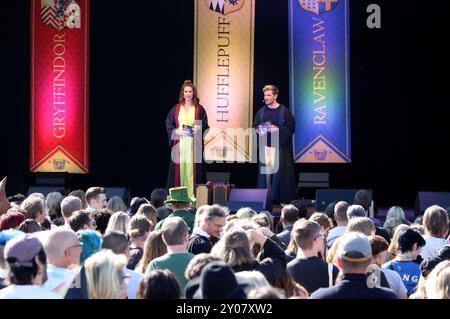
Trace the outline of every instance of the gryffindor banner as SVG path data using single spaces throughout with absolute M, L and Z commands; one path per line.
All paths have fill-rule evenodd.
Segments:
M 88 118 L 89 96 L 89 0 L 31 0 L 31 125 L 30 158 L 30 172 L 55 172 L 88 173 Z
M 294 157 L 296 162 L 307 163 L 347 163 L 351 161 L 351 152 L 349 84 L 349 17 L 348 0 L 289 0 L 290 92 L 290 105 L 296 121 L 296 131 L 294 145 Z
M 195 0 L 194 82 L 197 86 L 200 102 L 206 109 L 210 128 L 210 132 L 205 138 L 205 160 L 218 162 L 231 161 L 243 162 L 251 160 L 251 135 L 247 129 L 251 127 L 253 114 L 253 80 L 254 22 L 255 0 Z

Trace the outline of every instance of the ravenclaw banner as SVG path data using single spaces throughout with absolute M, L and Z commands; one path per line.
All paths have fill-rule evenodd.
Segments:
M 89 0 L 31 0 L 31 116 L 30 171 L 35 172 L 55 172 L 88 173 L 88 119 L 89 97 Z
M 289 0 L 290 92 L 290 101 L 296 122 L 296 131 L 294 145 L 295 161 L 305 163 L 346 163 L 351 162 L 349 80 L 349 23 L 348 0 Z
M 197 87 L 200 102 L 206 109 L 211 130 L 205 140 L 205 159 L 211 161 L 235 161 L 242 162 L 251 160 L 251 134 L 246 130 L 251 127 L 253 114 L 253 69 L 254 37 L 254 20 L 255 0 L 195 0 L 195 7 L 194 82 Z

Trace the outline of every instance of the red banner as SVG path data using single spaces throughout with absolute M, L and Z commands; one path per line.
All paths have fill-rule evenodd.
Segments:
M 55 172 L 88 173 L 88 135 L 89 87 L 89 0 L 31 0 L 31 121 L 30 172 Z

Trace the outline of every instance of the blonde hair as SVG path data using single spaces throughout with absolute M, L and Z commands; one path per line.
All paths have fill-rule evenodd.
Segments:
M 366 217 L 353 217 L 349 222 L 346 229 L 346 232 L 358 232 L 363 234 L 367 236 L 371 236 L 373 234 L 371 233 L 375 231 L 375 226 L 373 222 L 370 218 Z
M 142 273 L 146 272 L 147 267 L 152 260 L 163 255 L 167 252 L 167 247 L 162 238 L 162 231 L 160 230 L 150 232 L 145 242 L 143 256 L 137 265 L 135 270 Z
M 118 255 L 114 253 L 109 249 L 105 249 L 93 255 L 87 259 L 84 265 L 85 268 L 88 294 L 89 299 L 118 299 L 122 297 L 122 292 L 124 289 L 122 285 L 123 268 L 126 266 L 127 262 L 125 255 Z
M 450 299 L 450 269 L 447 265 L 447 267 L 441 271 L 437 277 L 435 287 L 435 293 L 434 297 L 438 299 Z
M 329 250 L 328 249 L 326 259 L 327 263 L 331 263 L 337 266 L 338 264 L 337 260 L 340 242 L 341 242 L 342 236 L 341 236 L 337 238 L 336 238 L 333 243 Z
M 127 231 L 129 219 L 128 215 L 124 212 L 119 211 L 111 215 L 110 219 L 109 219 L 107 227 L 105 231 L 105 233 L 106 233 L 113 230 L 117 230 L 122 232 L 126 235 Z
M 271 92 L 275 95 L 278 95 L 279 93 L 279 89 L 274 85 L 265 85 L 263 88 L 263 93 L 268 90 L 273 91 Z
M 153 227 L 156 225 L 157 221 L 157 215 L 155 207 L 151 204 L 141 204 L 141 205 L 137 211 L 136 215 L 143 215 L 152 223 Z
M 249 264 L 255 260 L 250 249 L 250 243 L 246 233 L 243 229 L 239 228 L 234 228 L 227 232 L 226 232 L 219 242 L 212 248 L 211 255 L 220 258 L 232 267 L 236 267 L 242 265 Z
M 244 288 L 245 293 L 248 294 L 251 290 L 256 289 L 258 289 L 264 287 L 271 287 L 270 283 L 268 281 L 264 275 L 259 271 L 254 270 L 252 271 L 242 271 L 235 273 L 236 279 L 242 278 L 246 284 Z
M 430 273 L 427 277 L 426 284 L 425 282 L 426 295 L 428 299 L 449 299 L 450 293 L 450 287 L 449 283 L 445 283 L 445 280 L 449 281 L 449 274 L 443 272 L 448 272 L 448 269 L 450 269 L 450 260 L 444 260 L 437 265 Z

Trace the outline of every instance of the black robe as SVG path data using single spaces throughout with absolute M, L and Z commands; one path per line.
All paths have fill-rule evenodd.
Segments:
M 269 196 L 274 201 L 279 201 L 282 203 L 289 203 L 296 198 L 296 181 L 293 154 L 293 149 L 292 136 L 295 131 L 295 119 L 288 108 L 281 104 L 277 109 L 270 109 L 265 105 L 259 109 L 254 118 L 254 127 L 269 120 L 273 124 L 279 127 L 279 152 L 277 152 L 279 163 L 279 168 L 277 173 L 271 175 L 271 181 L 272 187 Z M 258 171 L 257 188 L 267 188 L 266 175 L 261 173 L 262 162 L 260 157 L 258 164 Z M 270 132 L 267 139 L 270 143 Z
M 174 147 L 178 148 L 178 140 L 172 141 L 171 139 L 173 130 L 179 128 L 178 117 L 181 106 L 180 102 L 172 107 L 167 116 L 166 121 L 166 128 L 170 150 L 171 155 L 172 149 Z M 168 175 L 167 182 L 167 188 L 176 187 L 180 186 L 180 168 L 179 164 L 174 163 L 171 156 L 170 156 L 170 162 Z M 194 193 L 196 189 L 195 184 L 205 183 L 206 178 L 205 167 L 203 163 L 203 157 L 199 163 L 195 163 L 194 172 L 194 183 L 193 187 Z M 208 123 L 207 114 L 204 108 L 199 104 L 195 106 L 195 120 L 202 120 L 202 136 L 208 128 Z M 203 148 L 203 137 L 202 139 L 202 150 Z M 200 153 L 203 154 L 203 149 Z

